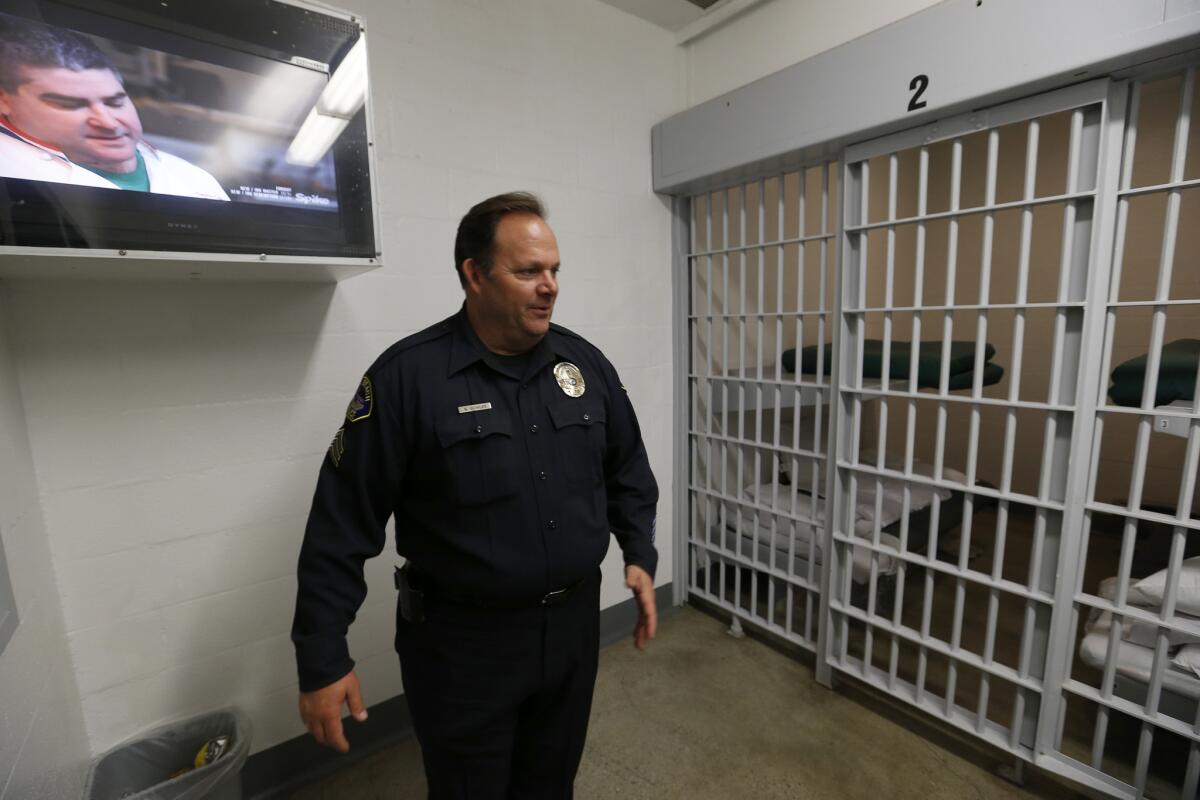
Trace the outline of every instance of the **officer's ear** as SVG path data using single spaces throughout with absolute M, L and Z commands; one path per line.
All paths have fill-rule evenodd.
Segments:
M 466 283 L 466 288 L 469 294 L 478 294 L 481 290 L 480 284 L 485 278 L 485 273 L 483 269 L 474 259 L 469 258 L 464 260 L 462 265 L 463 273 Z

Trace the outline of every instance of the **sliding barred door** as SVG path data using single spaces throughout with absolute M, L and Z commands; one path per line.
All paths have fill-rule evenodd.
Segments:
M 1200 506 L 1197 502 L 1197 463 L 1200 456 L 1200 398 L 1195 392 L 1200 346 L 1200 104 L 1195 66 L 1121 86 L 1121 102 L 1128 103 L 1123 142 L 1112 145 L 1120 163 L 1111 276 L 1100 303 L 1104 318 L 1101 365 L 1090 397 L 1096 420 L 1088 454 L 1091 468 L 1079 496 L 1086 503 L 1080 543 L 1061 586 L 1055 641 L 1063 642 L 1063 661 L 1053 669 L 1060 706 L 1041 731 L 1050 768 L 1120 797 L 1195 798 L 1200 778 L 1200 657 L 1189 666 L 1183 653 L 1188 643 L 1200 643 L 1200 577 L 1184 578 L 1184 560 L 1200 555 Z
M 823 525 L 829 381 L 823 374 L 801 375 L 784 368 L 785 355 L 813 344 L 824 348 L 831 334 L 838 168 L 827 163 L 692 197 L 688 269 L 689 301 L 688 428 L 689 598 L 707 603 L 788 643 L 814 650 L 819 606 L 820 548 Z
M 1092 417 L 1078 410 L 1096 336 L 1090 331 L 1089 293 L 1108 268 L 1096 255 L 1103 232 L 1096 223 L 1108 107 L 1108 82 L 1095 81 L 853 146 L 844 155 L 844 221 L 837 338 L 835 465 L 830 486 L 832 539 L 818 664 L 824 681 L 834 674 L 848 675 L 1022 759 L 1034 760 L 1038 717 L 1047 711 L 1046 669 L 1055 604 L 1056 577 L 1078 544 L 1079 504 L 1069 495 L 1072 473 L 1083 465 L 1071 456 L 1089 439 Z

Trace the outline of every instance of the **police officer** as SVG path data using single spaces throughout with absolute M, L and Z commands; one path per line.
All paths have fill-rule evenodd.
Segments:
M 394 514 L 397 550 L 407 561 L 396 577 L 399 596 L 395 645 L 432 798 L 569 798 L 583 748 L 597 667 L 600 570 L 612 532 L 623 550 L 626 583 L 639 605 L 633 643 L 641 649 L 656 634 L 654 512 L 658 494 L 631 403 L 613 367 L 599 350 L 574 333 L 550 322 L 558 291 L 559 251 L 541 204 L 531 193 L 510 193 L 480 202 L 460 221 L 455 248 L 456 267 L 467 298 L 459 313 L 390 347 L 365 374 L 321 469 L 299 561 L 299 591 L 292 634 L 299 668 L 301 717 L 318 742 L 347 751 L 340 718 L 344 703 L 358 720 L 367 717 L 344 637 L 366 593 L 362 562 L 382 552 L 387 518 Z

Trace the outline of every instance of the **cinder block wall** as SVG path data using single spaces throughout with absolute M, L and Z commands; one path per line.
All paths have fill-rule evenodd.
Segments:
M 664 499 L 673 491 L 671 452 L 670 216 L 667 205 L 650 191 L 650 126 L 682 107 L 682 62 L 669 33 L 593 0 L 416 0 L 343 2 L 368 20 L 386 267 L 336 286 L 97 282 L 22 282 L 11 285 L 12 340 L 27 425 L 74 670 L 93 753 L 168 718 L 232 703 L 250 712 L 257 751 L 303 733 L 295 708 L 296 681 L 288 633 L 294 594 L 294 565 L 318 466 L 363 370 L 391 342 L 455 312 L 462 301 L 451 258 L 457 219 L 478 199 L 515 187 L 536 190 L 546 199 L 564 259 L 556 320 L 592 339 L 616 364 L 637 408 Z M 369 704 L 401 692 L 392 639 L 394 597 L 386 555 L 369 567 L 370 595 L 350 636 Z M 672 580 L 670 503 L 660 504 L 660 584 Z M 605 568 L 604 605 L 626 599 L 615 545 Z
M 8 334 L 11 308 L 6 287 L 0 283 L 0 533 L 20 624 L 0 657 L 0 800 L 81 796 L 89 752 L 63 619 L 61 604 L 36 485 L 16 369 L 10 350 Z

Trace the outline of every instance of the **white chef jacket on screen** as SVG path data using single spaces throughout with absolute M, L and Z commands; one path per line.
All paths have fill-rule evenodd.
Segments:
M 62 152 L 28 139 L 10 128 L 0 125 L 0 177 L 6 177 L 114 189 L 120 189 L 117 185 L 95 173 L 70 161 Z M 150 192 L 216 200 L 230 200 L 219 183 L 210 173 L 180 158 L 141 142 L 136 145 L 145 162 L 150 184 Z

